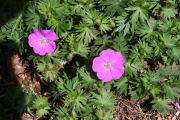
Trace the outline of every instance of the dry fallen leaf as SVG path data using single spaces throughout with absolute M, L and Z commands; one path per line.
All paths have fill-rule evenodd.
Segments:
M 21 120 L 36 120 L 35 116 L 32 115 L 28 113 L 23 113 L 22 118 L 21 116 Z
M 29 92 L 27 91 L 29 90 L 33 91 L 34 94 L 41 94 L 41 89 L 40 82 L 33 77 L 30 73 L 26 71 L 26 67 L 28 66 L 28 61 L 23 61 L 19 55 L 17 54 L 8 53 L 7 56 L 8 54 L 8 66 L 10 70 L 11 76 L 11 78 L 16 80 L 21 87 L 24 88 L 25 92 Z

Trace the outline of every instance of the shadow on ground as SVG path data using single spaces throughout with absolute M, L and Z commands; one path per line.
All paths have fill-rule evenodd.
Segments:
M 15 120 L 20 118 L 15 118 L 15 116 L 20 116 L 16 114 L 23 113 L 21 112 L 25 109 L 26 105 L 25 101 L 26 97 L 24 92 L 22 92 L 21 88 L 17 88 L 15 83 L 10 79 L 10 76 L 8 72 L 7 65 L 7 60 L 5 56 L 4 55 L 4 50 L 5 52 L 7 48 L 2 48 L 4 47 L 0 46 L 0 120 Z M 0 0 L 0 27 L 4 26 L 7 22 L 11 21 L 11 20 L 19 15 L 23 10 L 26 6 L 29 1 L 33 1 L 31 0 Z M 18 105 L 18 109 L 17 106 L 17 104 Z M 18 112 L 17 109 L 19 110 Z
M 0 26 L 2 26 L 10 20 L 17 16 L 19 15 L 17 14 L 20 14 L 25 7 L 26 5 L 30 0 L 0 0 Z

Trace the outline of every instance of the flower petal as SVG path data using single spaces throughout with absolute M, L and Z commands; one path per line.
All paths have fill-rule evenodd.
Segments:
M 44 37 L 42 33 L 41 34 L 41 30 L 37 29 L 34 29 L 34 33 L 39 39 L 40 37 L 40 39 Z
M 56 46 L 55 42 L 51 41 L 48 42 L 44 44 L 42 49 L 43 53 L 49 53 L 47 54 L 53 53 L 56 48 Z
M 119 64 L 124 64 L 124 59 L 121 53 L 120 52 L 116 52 L 110 56 L 110 62 L 112 62 L 112 64 L 121 63 Z
M 45 53 L 42 49 L 44 48 L 41 46 L 37 47 L 34 47 L 33 50 L 34 52 L 40 55 L 45 55 Z
M 41 46 L 40 39 L 41 38 L 39 38 L 33 33 L 29 35 L 28 38 L 29 39 L 28 43 L 30 47 L 37 47 Z
M 105 82 L 108 82 L 112 80 L 112 75 L 110 70 L 108 69 L 106 69 L 106 70 L 98 72 L 97 75 L 97 77 Z
M 111 68 L 112 77 L 115 79 L 118 79 L 123 75 L 124 71 L 124 66 L 122 65 L 118 67 L 116 67 L 116 66 Z
M 57 35 L 53 32 L 50 30 L 41 30 L 41 32 L 44 36 L 45 37 L 49 40 L 54 41 L 57 39 Z
M 106 49 L 108 50 L 104 50 L 100 53 L 100 57 L 106 62 L 109 61 L 110 56 L 114 54 L 114 51 L 110 49 Z
M 105 62 L 103 61 L 104 60 L 99 57 L 95 57 L 97 58 L 94 58 L 92 68 L 94 72 L 103 71 L 106 69 L 104 65 L 105 65 Z

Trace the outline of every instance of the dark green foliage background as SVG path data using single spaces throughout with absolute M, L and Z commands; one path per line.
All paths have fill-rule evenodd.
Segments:
M 86 120 L 111 120 L 113 116 L 113 109 L 115 109 L 116 98 L 112 96 L 114 90 L 118 90 L 120 95 L 126 95 L 143 103 L 145 100 L 149 99 L 153 109 L 167 114 L 170 109 L 169 102 L 169 98 L 175 101 L 179 96 L 180 92 L 180 74 L 179 70 L 180 56 L 180 0 L 91 0 L 36 0 L 29 1 L 25 4 L 23 9 L 12 19 L 6 22 L 0 29 L 0 44 L 7 47 L 7 49 L 15 51 L 21 55 L 28 56 L 28 60 L 34 63 L 36 70 L 44 75 L 45 81 L 49 83 L 51 87 L 47 90 L 42 90 L 49 93 L 48 96 L 44 96 L 32 95 L 31 93 L 25 94 L 25 105 L 22 107 L 20 99 L 16 99 L 17 109 L 21 112 L 25 111 L 34 113 L 41 117 L 48 117 L 49 119 L 66 120 L 77 120 L 82 118 Z M 125 73 L 120 79 L 105 83 L 98 79 L 92 69 L 92 60 L 103 50 L 109 48 L 122 53 L 125 60 Z M 57 47 L 54 53 L 41 56 L 34 53 L 28 45 L 28 36 L 35 28 L 42 29 L 50 29 L 58 34 Z M 59 70 L 62 61 L 68 61 L 67 66 L 63 70 Z M 165 66 L 160 68 L 160 65 Z M 27 102 L 32 100 L 32 103 Z

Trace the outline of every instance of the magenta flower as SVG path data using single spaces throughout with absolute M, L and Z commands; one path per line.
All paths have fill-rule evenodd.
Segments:
M 56 48 L 56 43 L 54 42 L 57 38 L 56 34 L 50 30 L 43 30 L 35 29 L 33 34 L 32 32 L 28 37 L 29 41 L 28 42 L 29 46 L 32 47 L 34 52 L 40 55 L 45 55 L 47 52 L 48 54 L 53 53 Z
M 180 110 L 180 106 L 178 102 L 176 102 L 176 107 L 175 108 L 177 111 Z
M 156 20 L 155 18 L 152 18 L 152 23 L 154 24 Z
M 109 49 L 108 49 L 106 50 L 101 51 L 100 56 L 101 57 L 98 57 L 94 58 L 92 68 L 94 72 L 97 72 L 97 77 L 105 82 L 111 81 L 113 79 L 111 78 L 118 79 L 123 75 L 124 71 L 124 60 L 122 54 L 119 52 L 114 52 L 113 50 Z

